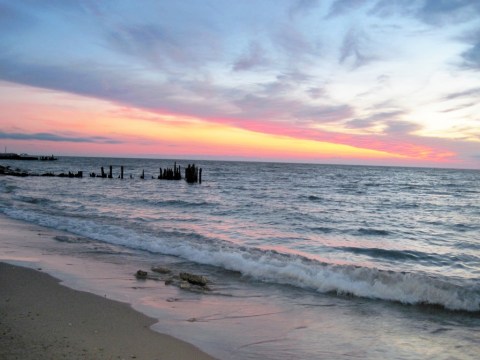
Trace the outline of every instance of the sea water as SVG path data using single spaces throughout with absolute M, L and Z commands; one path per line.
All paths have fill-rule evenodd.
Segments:
M 222 359 L 401 358 L 476 358 L 480 352 L 480 171 L 474 170 L 203 161 L 195 163 L 203 169 L 202 185 L 156 179 L 160 168 L 173 167 L 174 160 L 89 158 L 64 157 L 52 162 L 3 161 L 1 165 L 21 168 L 33 173 L 83 171 L 84 178 L 32 177 L 0 177 L 0 212 L 7 216 L 69 233 L 38 246 L 42 252 L 81 259 L 79 267 L 87 261 L 108 274 L 97 279 L 97 289 L 111 293 L 151 315 L 156 311 L 161 321 L 155 328 L 191 342 Z M 131 275 L 139 265 L 147 270 L 150 265 L 167 266 L 175 272 L 186 271 L 205 275 L 212 281 L 209 293 L 192 293 L 153 282 L 138 283 Z M 92 178 L 87 175 L 113 165 L 114 179 Z M 121 164 L 125 169 L 125 179 L 118 179 Z M 192 161 L 177 161 L 183 170 Z

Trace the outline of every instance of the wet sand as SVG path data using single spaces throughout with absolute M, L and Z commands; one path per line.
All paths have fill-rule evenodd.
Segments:
M 155 321 L 132 309 L 129 305 L 103 298 L 94 294 L 73 290 L 61 285 L 55 278 L 41 272 L 0 262 L 0 358 L 5 360 L 14 359 L 147 359 L 214 359 L 192 345 L 172 337 L 154 332 L 150 327 Z

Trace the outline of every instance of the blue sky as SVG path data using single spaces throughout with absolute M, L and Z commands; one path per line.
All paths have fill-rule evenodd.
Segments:
M 480 168 L 480 2 L 459 0 L 375 0 L 321 0 L 169 1 L 0 1 L 0 94 L 10 92 L 13 85 L 89 98 L 152 114 L 169 115 L 265 134 L 345 145 L 404 156 L 403 164 L 421 165 L 443 163 L 447 166 Z M 8 108 L 0 118 L 1 138 L 19 142 L 18 134 L 36 138 L 27 125 L 33 120 Z M 113 144 L 123 139 L 113 137 L 114 130 L 91 133 L 65 123 L 54 129 L 44 125 L 53 138 L 91 138 L 94 142 L 105 137 Z M 38 141 L 47 141 L 44 135 Z

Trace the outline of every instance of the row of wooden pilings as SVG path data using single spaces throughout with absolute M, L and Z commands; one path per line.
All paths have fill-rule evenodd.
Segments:
M 176 161 L 173 168 L 159 168 L 159 174 L 157 179 L 162 180 L 182 180 L 181 167 L 176 165 Z M 185 168 L 185 180 L 189 183 L 202 183 L 202 168 L 199 168 L 193 164 L 192 165 L 188 164 L 187 168 Z M 97 174 L 94 172 L 90 173 L 90 177 L 110 178 L 111 180 L 113 177 L 113 166 L 110 165 L 108 175 L 105 171 L 104 167 L 101 167 L 101 173 Z M 120 179 L 124 179 L 124 166 L 120 166 L 120 175 L 117 177 Z M 143 169 L 140 178 L 145 180 L 145 172 Z M 133 178 L 133 175 L 130 175 L 130 178 Z M 151 179 L 154 179 L 153 175 Z
M 36 173 L 30 173 L 24 170 L 18 169 L 12 169 L 8 166 L 4 166 L 0 165 L 0 175 L 3 176 L 29 177 L 31 176 L 52 177 L 58 177 L 79 178 L 83 178 L 83 171 L 79 171 L 75 173 L 70 171 L 67 173 L 61 173 L 56 175 L 52 172 L 48 172 L 40 174 Z

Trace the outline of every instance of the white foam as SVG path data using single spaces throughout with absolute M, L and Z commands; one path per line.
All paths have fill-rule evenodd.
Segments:
M 29 221 L 41 225 L 71 232 L 83 236 L 110 243 L 151 252 L 178 256 L 194 262 L 222 267 L 229 270 L 238 271 L 257 280 L 290 285 L 315 290 L 319 292 L 335 292 L 339 294 L 350 294 L 361 297 L 401 302 L 407 304 L 432 304 L 439 305 L 451 310 L 480 311 L 480 285 L 472 281 L 463 280 L 456 283 L 451 279 L 434 278 L 425 274 L 383 271 L 374 268 L 329 264 L 307 259 L 297 255 L 282 254 L 277 252 L 237 246 L 209 239 L 198 241 L 184 239 L 169 239 L 166 232 L 163 237 L 141 234 L 130 229 L 126 229 L 120 226 L 100 224 L 92 220 L 80 219 L 58 216 L 46 216 L 22 210 L 4 209 L 5 213 L 12 217 Z

